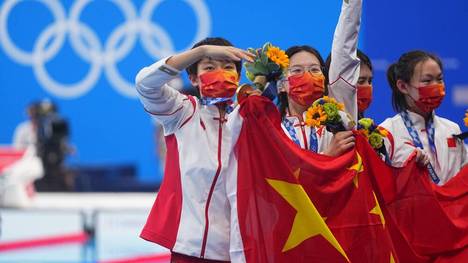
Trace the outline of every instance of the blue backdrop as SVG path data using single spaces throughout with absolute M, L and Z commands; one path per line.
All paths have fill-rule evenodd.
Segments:
M 62 114 L 69 119 L 72 130 L 71 140 L 78 152 L 68 160 L 72 164 L 100 164 L 136 163 L 141 180 L 160 181 L 161 176 L 153 135 L 155 129 L 149 116 L 145 114 L 133 91 L 133 79 L 140 68 L 164 56 L 186 49 L 198 40 L 207 36 L 223 36 L 242 48 L 257 47 L 268 41 L 283 48 L 296 44 L 310 44 L 319 49 L 324 57 L 328 55 L 336 22 L 340 11 L 341 1 L 295 0 L 286 1 L 244 0 L 231 1 L 205 0 L 128 1 L 124 0 L 106 1 L 2 1 L 0 13 L 0 128 L 0 144 L 9 144 L 17 124 L 26 118 L 25 107 L 32 99 L 49 98 L 58 104 Z M 464 111 L 468 106 L 468 81 L 463 72 L 467 72 L 468 54 L 464 49 L 468 44 L 468 4 L 462 0 L 449 1 L 443 6 L 440 1 L 403 1 L 369 1 L 365 2 L 360 47 L 372 57 L 375 67 L 375 99 L 368 113 L 378 121 L 394 114 L 390 102 L 390 90 L 385 80 L 385 70 L 389 63 L 397 59 L 402 52 L 417 48 L 433 51 L 442 57 L 445 64 L 448 95 L 438 113 L 461 124 Z M 183 87 L 187 82 L 184 77 L 174 84 Z

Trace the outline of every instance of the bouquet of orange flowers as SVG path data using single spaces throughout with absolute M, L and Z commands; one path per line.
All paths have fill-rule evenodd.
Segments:
M 267 82 L 280 79 L 285 71 L 289 65 L 289 59 L 285 52 L 278 47 L 272 45 L 272 44 L 268 42 L 263 45 L 263 47 L 258 49 L 249 48 L 248 51 L 256 56 L 253 62 L 245 62 L 244 65 L 246 70 L 246 74 L 247 78 L 255 84 L 258 89 L 263 90 Z
M 334 133 L 341 131 L 350 130 L 356 124 L 351 119 L 349 115 L 344 111 L 344 106 L 342 103 L 338 103 L 335 99 L 327 96 L 324 96 L 313 103 L 311 107 L 307 109 L 305 123 L 309 126 L 317 128 L 321 126 L 326 126 L 327 130 Z
M 240 86 L 237 91 L 237 97 L 239 103 L 247 97 L 248 97 L 248 93 L 255 89 L 262 91 L 262 95 L 267 97 L 273 100 L 277 94 L 277 82 L 283 75 L 289 64 L 289 59 L 285 52 L 278 47 L 272 45 L 271 43 L 267 42 L 262 47 L 257 49 L 249 48 L 248 51 L 256 56 L 253 62 L 245 62 L 244 66 L 246 70 L 246 76 L 253 84 L 253 86 L 246 84 Z

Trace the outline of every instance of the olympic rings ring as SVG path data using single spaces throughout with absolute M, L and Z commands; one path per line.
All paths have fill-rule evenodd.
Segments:
M 7 55 L 19 64 L 31 66 L 35 76 L 44 89 L 56 96 L 70 99 L 77 98 L 84 95 L 94 88 L 103 72 L 114 89 L 122 95 L 131 98 L 135 98 L 136 94 L 133 83 L 126 80 L 120 73 L 117 66 L 119 62 L 126 58 L 133 50 L 139 39 L 143 48 L 152 59 L 159 59 L 179 51 L 175 49 L 173 42 L 168 32 L 159 24 L 152 20 L 152 16 L 155 10 L 164 0 L 148 0 L 143 4 L 138 13 L 131 0 L 110 0 L 122 13 L 124 21 L 111 32 L 104 44 L 100 41 L 99 36 L 90 26 L 80 21 L 82 11 L 94 1 L 88 0 L 76 0 L 72 5 L 68 16 L 60 1 L 52 0 L 37 0 L 49 10 L 53 17 L 53 22 L 45 27 L 40 33 L 33 46 L 33 50 L 29 52 L 21 49 L 13 42 L 8 31 L 8 21 L 11 13 L 15 6 L 22 2 L 18 0 L 6 0 L 0 8 L 0 43 Z M 61 83 L 53 79 L 47 70 L 46 63 L 56 57 L 67 39 L 80 59 L 88 63 L 90 67 L 86 75 L 76 83 L 68 84 Z M 211 30 L 211 20 L 209 11 L 203 0 L 183 0 L 193 10 L 198 24 L 197 30 L 191 42 L 181 50 L 189 49 L 193 44 L 209 35 Z

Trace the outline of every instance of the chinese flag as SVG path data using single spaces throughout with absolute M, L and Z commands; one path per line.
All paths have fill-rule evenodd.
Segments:
M 394 244 L 401 262 L 468 262 L 468 166 L 461 170 L 458 175 L 442 186 L 438 186 L 432 183 L 426 170 L 419 167 L 412 161 L 408 166 L 400 169 L 392 169 L 393 176 L 387 178 L 381 173 L 382 169 L 376 166 L 369 166 L 369 172 L 376 188 L 381 194 L 384 204 L 384 212 L 387 216 Z
M 274 105 L 263 98 L 256 96 L 248 99 L 242 104 L 241 113 L 244 120 L 236 149 L 238 160 L 238 184 L 237 188 L 238 218 L 247 262 L 396 262 L 394 249 L 377 194 L 372 188 L 363 159 L 369 153 L 358 150 L 349 152 L 338 158 L 332 158 L 302 150 L 287 138 L 280 126 L 280 116 Z M 366 144 L 360 140 L 358 144 Z
M 466 175 L 457 176 L 443 187 L 435 187 L 429 182 L 427 172 L 413 164 L 401 169 L 389 168 L 375 153 L 363 137 L 357 136 L 356 149 L 336 158 L 319 155 L 298 147 L 282 132 L 280 115 L 275 106 L 268 100 L 259 96 L 251 96 L 241 104 L 240 113 L 243 119 L 242 129 L 235 149 L 238 161 L 237 202 L 238 219 L 246 262 L 444 262 L 458 262 L 466 256 L 468 211 L 467 205 Z

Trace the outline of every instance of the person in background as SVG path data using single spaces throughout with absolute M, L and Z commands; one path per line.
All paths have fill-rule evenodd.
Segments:
M 28 105 L 26 110 L 29 120 L 20 123 L 15 130 L 13 137 L 13 150 L 19 159 L 0 170 L 0 206 L 5 207 L 10 207 L 25 208 L 32 204 L 35 193 L 34 181 L 43 177 L 44 171 L 42 163 L 37 153 L 37 134 L 39 102 L 33 102 Z
M 359 61 L 359 76 L 357 82 L 355 86 L 357 99 L 357 119 L 365 118 L 365 112 L 369 107 L 372 102 L 373 94 L 373 68 L 372 63 L 370 59 L 365 53 L 358 49 L 356 51 L 356 55 Z M 348 101 L 344 98 L 339 98 L 342 96 L 336 95 L 337 86 L 336 81 L 332 81 L 330 85 L 329 89 L 333 96 L 337 96 L 340 100 L 344 100 L 348 103 L 353 103 L 352 98 Z M 330 72 L 331 60 L 331 53 L 327 58 L 325 65 Z M 341 83 L 351 89 L 351 80 L 349 80 L 345 83 Z M 349 59 L 349 65 L 354 65 L 355 62 L 351 59 Z M 351 67 L 346 70 L 358 72 Z
M 29 119 L 21 123 L 17 126 L 14 132 L 13 139 L 13 146 L 15 149 L 24 150 L 31 146 L 36 148 L 37 144 L 37 135 L 38 115 L 38 111 L 40 106 L 40 102 L 33 102 L 28 105 L 26 110 L 28 118 Z

